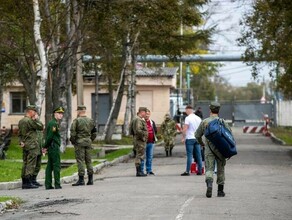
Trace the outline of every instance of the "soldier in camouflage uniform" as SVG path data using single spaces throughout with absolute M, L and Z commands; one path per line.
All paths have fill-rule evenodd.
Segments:
M 136 117 L 134 117 L 134 119 L 130 122 L 129 129 L 129 134 L 133 136 L 133 149 L 134 157 L 136 157 L 136 147 L 135 149 L 136 146 L 135 141 L 133 128 L 133 124 L 136 119 L 138 116 L 138 111 Z
M 48 160 L 46 168 L 45 177 L 45 187 L 47 190 L 54 189 L 61 189 L 60 177 L 61 165 L 60 152 L 61 138 L 59 128 L 59 124 L 61 120 L 63 117 L 64 109 L 61 107 L 57 107 L 59 108 L 54 109 L 53 114 L 54 114 L 53 118 L 48 124 L 46 130 L 46 139 L 45 144 L 43 150 L 44 153 L 48 152 Z M 52 185 L 52 171 L 54 175 L 54 188 Z
M 18 125 L 19 133 L 18 133 L 20 145 L 23 149 L 23 164 L 21 178 L 22 176 L 22 189 L 29 189 L 38 188 L 38 186 L 33 184 L 33 177 L 37 161 L 37 157 L 40 153 L 39 149 L 38 140 L 38 131 L 43 131 L 43 124 L 38 120 L 37 109 L 35 105 L 31 105 L 26 107 L 26 114 L 24 118 L 20 120 Z
M 161 125 L 161 131 L 164 141 L 165 146 L 166 156 L 172 156 L 172 150 L 175 144 L 176 130 L 176 124 L 174 120 L 172 120 L 169 114 L 166 114 L 164 118 L 165 118 Z
M 37 133 L 38 144 L 39 152 L 37 156 L 36 165 L 35 170 L 33 174 L 32 181 L 33 184 L 38 186 L 42 186 L 43 185 L 38 182 L 37 181 L 37 174 L 38 176 L 40 169 L 41 171 L 42 157 L 42 149 L 44 145 L 43 140 L 43 130 L 38 130 Z M 37 119 L 37 123 L 39 123 L 43 126 L 42 122 L 38 120 Z
M 213 174 L 214 172 L 215 160 L 217 163 L 217 181 L 218 187 L 217 196 L 220 197 L 224 197 L 225 195 L 224 190 L 223 192 L 224 187 L 225 177 L 225 170 L 226 160 L 224 156 L 220 153 L 210 141 L 205 138 L 203 142 L 202 137 L 209 122 L 217 118 L 219 118 L 220 103 L 216 102 L 211 102 L 210 107 L 210 117 L 207 118 L 202 121 L 199 127 L 196 132 L 195 136 L 197 140 L 201 145 L 205 147 L 205 159 L 206 173 L 205 175 L 207 187 L 206 196 L 208 198 L 212 197 Z M 228 124 L 224 121 L 225 126 L 231 131 L 231 130 Z
M 143 176 L 141 177 L 148 176 L 141 169 L 141 165 L 144 160 L 145 156 L 145 151 L 146 143 L 148 138 L 148 134 L 147 125 L 145 119 L 147 108 L 145 107 L 140 107 L 138 113 L 137 117 L 132 121 L 133 138 L 134 148 L 136 151 L 135 161 L 136 171 L 136 176 L 138 177 Z
M 85 185 L 84 179 L 85 171 L 84 163 L 86 164 L 88 179 L 87 185 L 93 185 L 93 169 L 91 159 L 92 141 L 97 137 L 97 131 L 93 120 L 86 116 L 86 108 L 83 104 L 77 107 L 77 117 L 72 123 L 70 131 L 71 133 L 70 140 L 73 145 L 75 149 L 75 155 L 78 167 L 78 174 L 79 178 L 77 182 L 71 185 L 76 186 Z

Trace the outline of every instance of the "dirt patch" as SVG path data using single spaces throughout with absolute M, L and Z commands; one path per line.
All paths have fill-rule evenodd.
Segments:
M 34 204 L 31 208 L 35 209 L 38 208 L 46 207 L 50 206 L 61 205 L 72 203 L 82 203 L 85 201 L 82 199 L 60 199 L 62 200 L 58 200 L 46 201 L 40 202 L 36 204 Z

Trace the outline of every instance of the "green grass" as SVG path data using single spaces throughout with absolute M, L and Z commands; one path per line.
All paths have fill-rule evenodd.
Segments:
M 11 143 L 7 152 L 6 151 L 7 159 L 14 160 L 18 160 L 22 159 L 22 149 L 18 143 L 18 138 L 15 136 L 13 136 L 11 140 Z M 66 148 L 65 152 L 63 153 L 61 153 L 61 158 L 62 160 L 75 159 L 75 155 L 74 148 Z M 122 140 L 114 140 L 109 144 L 118 145 L 132 145 L 132 137 L 124 136 L 123 136 Z M 94 149 L 92 152 L 92 158 L 96 158 L 97 153 L 101 150 L 99 149 Z M 93 144 L 102 145 L 106 143 L 103 141 L 96 141 L 98 142 L 93 142 L 95 143 Z M 47 159 L 47 155 L 44 157 L 42 158 Z
M 271 130 L 270 131 L 278 138 L 282 140 L 288 145 L 292 145 L 292 128 L 290 127 L 273 127 L 269 129 Z
M 105 155 L 106 156 L 102 159 L 105 159 L 109 161 L 115 160 L 114 159 L 124 155 L 126 155 L 132 152 L 133 149 L 131 148 L 125 148 L 117 150 Z
M 19 179 L 20 179 L 22 166 L 22 162 L 18 162 L 6 160 L 1 160 L 0 163 L 1 170 L 0 175 L 0 182 L 6 182 L 13 181 Z
M 22 152 L 22 148 L 18 144 L 18 138 L 14 135 L 11 140 L 10 146 L 6 154 L 8 159 L 0 161 L 1 172 L 0 173 L 0 182 L 5 182 L 14 181 L 20 179 L 22 166 Z M 112 152 L 108 154 L 103 158 L 98 159 L 104 159 L 111 161 L 120 156 L 128 154 L 132 152 L 132 148 L 126 148 L 124 149 L 120 149 Z M 65 152 L 61 154 L 61 160 L 75 160 L 75 153 L 74 148 L 66 148 Z M 66 168 L 61 170 L 61 177 L 69 176 L 77 172 L 77 165 L 75 164 Z M 123 140 L 113 142 L 112 144 L 128 144 L 128 143 L 132 144 L 132 138 L 125 137 Z M 101 149 L 92 149 L 92 160 L 97 159 L 97 154 Z M 93 161 L 94 166 L 98 164 L 98 161 Z M 41 159 L 47 160 L 47 155 Z M 45 169 L 46 165 L 42 165 L 42 169 Z
M 104 142 L 106 141 L 95 141 L 94 143 L 98 145 L 110 144 L 115 145 L 131 145 L 133 144 L 133 140 L 132 136 L 122 136 L 122 139 L 120 140 L 111 140 L 111 142 L 109 143 Z
M 16 136 L 14 136 L 11 138 L 11 142 L 9 148 L 6 153 L 7 159 L 15 160 L 22 159 L 22 149 L 19 144 L 18 139 Z
M 68 167 L 69 168 L 62 169 L 60 175 L 61 177 L 70 176 L 77 172 L 78 171 L 77 164 L 74 164 Z
M 67 147 L 64 153 L 61 153 L 61 160 L 66 160 L 75 159 L 75 153 L 74 148 L 69 148 Z M 93 159 L 97 158 L 97 153 L 101 150 L 99 149 L 94 149 L 91 151 L 91 155 Z

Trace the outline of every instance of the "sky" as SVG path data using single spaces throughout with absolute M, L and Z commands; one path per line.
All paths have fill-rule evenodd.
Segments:
M 209 27 L 215 24 L 217 24 L 218 33 L 214 34 L 212 38 L 213 42 L 210 46 L 210 52 L 217 54 L 243 54 L 245 48 L 241 47 L 237 45 L 236 39 L 240 37 L 241 28 L 239 24 L 240 20 L 245 12 L 251 9 L 252 0 L 213 0 L 209 5 L 208 9 L 211 13 L 211 17 L 207 19 L 206 27 Z M 256 81 L 251 75 L 251 67 L 248 67 L 245 63 L 241 62 L 221 62 L 225 65 L 219 69 L 218 75 L 223 77 L 228 80 L 231 85 L 239 87 L 240 86 L 245 86 L 247 83 L 252 82 L 260 83 L 264 80 L 267 81 L 271 79 L 268 74 L 269 70 L 266 64 L 261 65 L 263 68 L 259 75 L 260 75 Z

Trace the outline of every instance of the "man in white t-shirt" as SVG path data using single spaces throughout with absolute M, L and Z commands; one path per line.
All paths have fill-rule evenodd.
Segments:
M 195 150 L 195 155 L 198 167 L 198 170 L 197 175 L 202 175 L 202 163 L 201 148 L 199 144 L 195 138 L 195 133 L 201 122 L 201 118 L 193 113 L 193 108 L 191 105 L 187 105 L 185 110 L 187 115 L 183 128 L 182 135 L 183 135 L 182 142 L 185 143 L 187 158 L 186 171 L 180 175 L 183 176 L 189 176 L 190 174 L 190 169 L 193 159 L 193 150 Z

